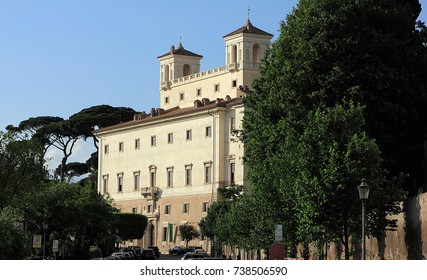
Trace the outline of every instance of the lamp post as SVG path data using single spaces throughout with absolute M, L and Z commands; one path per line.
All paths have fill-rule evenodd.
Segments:
M 43 231 L 43 261 L 45 258 L 46 242 L 46 231 L 48 228 L 48 224 L 44 222 L 42 223 Z
M 363 178 L 361 183 L 358 187 L 359 197 L 362 203 L 362 260 L 366 260 L 366 247 L 365 228 L 365 204 L 369 196 L 370 185 L 369 187 L 366 182 Z

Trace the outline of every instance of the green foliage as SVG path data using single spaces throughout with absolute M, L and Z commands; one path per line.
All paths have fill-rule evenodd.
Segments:
M 227 240 L 228 236 L 226 230 L 224 230 L 226 224 L 224 220 L 225 214 L 229 211 L 231 203 L 230 201 L 220 200 L 222 201 L 216 201 L 212 203 L 208 210 L 207 215 L 200 221 L 199 226 L 203 235 L 213 240 L 215 235 L 221 242 Z
M 118 213 L 117 216 L 119 220 L 118 229 L 118 235 L 124 240 L 137 239 L 141 239 L 143 236 L 148 223 L 147 217 L 143 215 L 131 213 Z
M 102 249 L 97 246 L 90 246 L 89 253 L 89 255 L 91 259 L 96 258 L 101 258 L 102 256 Z
M 13 135 L 0 133 L 0 211 L 6 207 L 15 204 L 20 200 L 22 195 L 37 188 L 45 178 L 46 174 L 43 157 L 38 145 L 35 141 L 27 140 L 17 141 Z
M 3 209 L 0 213 L 0 260 L 21 260 L 28 256 L 30 251 L 29 245 L 31 240 L 26 232 L 18 228 L 13 224 L 17 221 L 13 209 Z
M 89 167 L 86 163 L 72 162 L 71 163 L 67 163 L 65 167 L 64 179 L 68 179 L 65 181 L 69 182 L 75 177 L 81 176 L 86 174 L 89 173 Z M 55 175 L 59 177 L 61 170 L 61 165 L 59 165 L 55 171 Z
M 95 147 L 98 148 L 97 144 L 97 140 L 93 133 L 94 130 L 113 125 L 123 122 L 128 121 L 133 119 L 133 117 L 137 112 L 130 108 L 124 107 L 114 107 L 107 105 L 99 105 L 84 109 L 74 115 L 70 116 L 69 120 L 77 132 L 86 139 L 92 136 L 94 143 Z
M 182 238 L 184 240 L 188 243 L 190 241 L 200 236 L 200 233 L 196 230 L 194 226 L 190 224 L 181 224 L 183 225 L 179 225 L 179 231 Z
M 287 17 L 287 23 L 282 23 L 281 34 L 273 46 L 262 78 L 271 82 L 270 90 L 276 91 L 265 96 L 269 102 L 275 101 L 280 103 L 284 110 L 279 107 L 275 114 L 289 113 L 298 119 L 304 118 L 306 112 L 351 100 L 356 104 L 360 103 L 365 106 L 364 117 L 366 121 L 365 128 L 368 136 L 376 140 L 384 159 L 385 166 L 394 177 L 401 172 L 410 174 L 407 181 L 412 183 L 406 187 L 412 192 L 422 185 L 423 176 L 418 166 L 422 165 L 422 158 L 416 155 L 422 154 L 422 143 L 426 127 L 426 115 L 425 110 L 427 91 L 427 65 L 426 30 L 424 25 L 415 22 L 420 10 L 418 1 L 383 0 L 379 1 L 365 0 L 356 1 L 312 0 L 300 1 L 297 9 Z
M 405 197 L 401 190 L 404 177 L 401 172 L 409 174 L 409 179 L 419 188 L 422 176 L 416 166 L 423 166 L 420 157 L 426 120 L 425 108 L 427 104 L 427 57 L 425 27 L 421 24 L 414 24 L 419 12 L 418 1 L 380 0 L 339 1 L 331 0 L 301 0 L 297 7 L 281 25 L 281 34 L 269 51 L 261 67 L 261 77 L 254 82 L 254 92 L 243 100 L 246 108 L 241 139 L 245 141 L 245 163 L 248 167 L 248 178 L 252 183 L 252 192 L 258 201 L 269 203 L 271 218 L 264 217 L 264 221 L 283 224 L 286 245 L 288 249 L 297 244 L 322 243 L 339 238 L 347 247 L 350 234 L 357 237 L 360 226 L 360 204 L 356 187 L 364 177 L 372 187 L 372 196 L 368 208 L 368 232 L 376 237 L 384 233 L 384 229 L 394 229 L 395 221 L 386 220 L 387 214 L 399 213 L 398 203 Z M 241 217 L 237 214 L 232 217 L 237 223 Z M 408 185 L 406 180 L 405 187 L 411 191 L 414 186 Z M 256 225 L 259 221 L 257 215 L 253 213 Z M 351 252 L 346 246 L 346 259 Z M 255 228 L 249 227 L 249 236 Z
M 117 210 L 112 204 L 112 200 L 97 193 L 96 189 L 91 186 L 82 187 L 77 184 L 51 183 L 24 198 L 27 200 L 18 206 L 29 226 L 28 230 L 32 232 L 42 232 L 42 222 L 48 223 L 47 240 L 56 239 L 60 240 L 60 244 L 67 244 L 67 249 L 66 254 L 73 255 L 73 258 L 87 258 L 90 246 L 96 244 L 100 246 L 104 245 L 108 247 L 114 234 L 118 221 L 116 216 Z

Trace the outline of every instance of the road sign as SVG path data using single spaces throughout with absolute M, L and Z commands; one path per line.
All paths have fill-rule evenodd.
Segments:
M 273 227 L 275 227 L 275 241 L 282 241 L 283 239 L 283 235 L 282 226 L 281 224 L 277 224 Z
M 33 248 L 41 248 L 42 246 L 42 235 L 33 235 Z
M 59 240 L 53 240 L 53 252 L 58 252 L 59 250 Z

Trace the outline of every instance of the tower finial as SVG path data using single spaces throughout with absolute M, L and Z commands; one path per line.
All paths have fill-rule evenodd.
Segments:
M 250 12 L 251 10 L 249 6 L 248 5 L 247 18 L 248 23 L 250 20 Z
M 180 30 L 180 37 L 179 42 L 179 46 L 182 47 L 182 33 Z

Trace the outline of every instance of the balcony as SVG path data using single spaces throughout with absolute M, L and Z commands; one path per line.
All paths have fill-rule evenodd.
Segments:
M 153 198 L 155 197 L 158 191 L 158 188 L 156 187 L 142 187 L 141 190 L 141 195 L 145 198 L 149 198 L 147 197 Z

